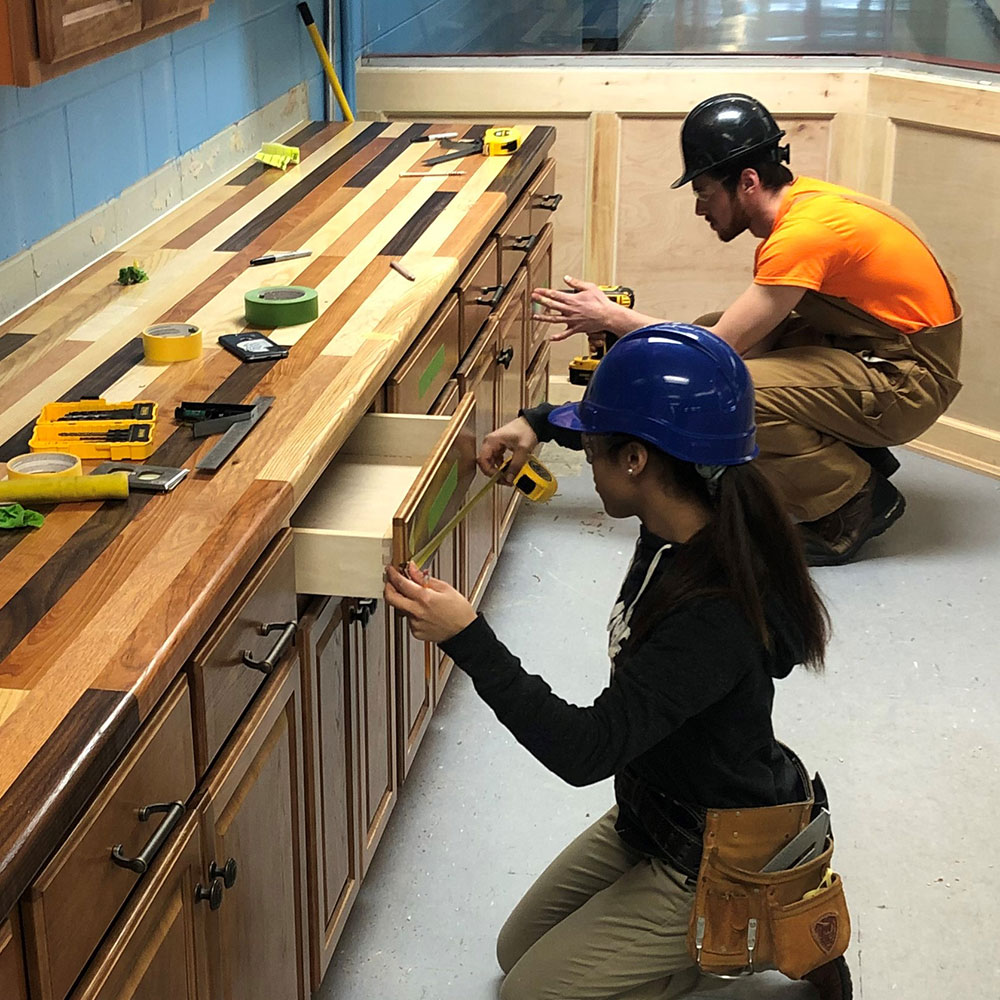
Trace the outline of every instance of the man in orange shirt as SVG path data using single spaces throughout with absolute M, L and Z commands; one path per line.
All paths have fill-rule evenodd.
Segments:
M 747 231 L 762 241 L 756 251 L 753 283 L 724 311 L 696 319 L 743 355 L 754 380 L 760 465 L 798 522 L 810 565 L 835 565 L 852 560 L 865 542 L 886 530 L 904 512 L 905 499 L 888 480 L 899 466 L 887 447 L 910 441 L 931 426 L 957 394 L 962 312 L 939 264 L 910 220 L 887 204 L 842 187 L 806 177 L 794 178 L 786 166 L 789 147 L 779 145 L 784 133 L 760 103 L 744 94 L 722 94 L 702 102 L 687 116 L 681 135 L 685 172 L 672 187 L 693 183 L 697 212 L 725 243 Z M 546 308 L 535 320 L 567 325 L 557 340 L 578 332 L 620 335 L 660 320 L 611 303 L 594 284 L 566 278 L 575 292 L 536 288 L 532 298 Z M 546 403 L 487 437 L 479 461 L 487 468 L 507 449 L 515 451 L 513 463 L 546 432 Z

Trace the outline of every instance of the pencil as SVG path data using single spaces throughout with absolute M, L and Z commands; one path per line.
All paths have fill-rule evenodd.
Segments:
M 406 279 L 412 282 L 416 280 L 415 276 L 396 261 L 390 261 L 390 267 Z
M 401 178 L 412 177 L 439 177 L 464 176 L 466 172 L 462 171 L 432 172 L 419 172 L 409 171 L 398 174 Z

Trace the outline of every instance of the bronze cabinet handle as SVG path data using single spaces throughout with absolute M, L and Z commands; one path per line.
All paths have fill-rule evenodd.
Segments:
M 534 207 L 545 210 L 555 212 L 564 196 L 559 193 L 555 193 L 537 196 L 539 201 Z
M 499 352 L 496 359 L 498 364 L 502 365 L 505 369 L 509 369 L 511 363 L 514 357 L 514 350 L 511 346 Z
M 534 248 L 538 241 L 540 234 L 529 234 L 526 235 L 511 237 L 509 246 L 505 246 L 504 249 L 528 253 Z
M 218 878 L 214 878 L 207 889 L 199 882 L 195 888 L 195 903 L 207 900 L 211 911 L 218 910 L 222 904 L 223 900 L 224 889 L 222 881 Z
M 378 603 L 377 599 L 367 598 L 355 600 L 350 610 L 349 617 L 351 622 L 360 622 L 363 628 L 367 627 L 370 620 L 377 608 Z
M 166 813 L 165 817 L 136 857 L 130 858 L 123 854 L 123 844 L 118 844 L 112 849 L 111 858 L 114 864 L 139 874 L 145 874 L 153 860 L 183 815 L 186 808 L 182 802 L 157 803 L 142 807 L 138 812 L 138 819 L 143 823 L 153 814 Z
M 267 675 L 273 672 L 275 667 L 292 643 L 297 630 L 297 625 L 295 621 L 263 624 L 259 628 L 260 635 L 267 635 L 276 630 L 281 629 L 281 633 L 269 654 L 262 660 L 255 659 L 248 649 L 242 652 L 242 661 L 244 665 L 252 669 L 258 670 Z
M 502 284 L 493 286 L 484 286 L 480 289 L 483 293 L 492 292 L 491 298 L 484 298 L 481 296 L 476 297 L 474 301 L 476 304 L 489 306 L 491 309 L 496 307 L 502 298 L 506 289 L 505 285 Z
M 226 862 L 224 866 L 220 868 L 215 861 L 212 861 L 209 868 L 209 878 L 214 880 L 221 877 L 223 884 L 226 889 L 232 888 L 237 879 L 238 867 L 236 860 L 231 857 Z

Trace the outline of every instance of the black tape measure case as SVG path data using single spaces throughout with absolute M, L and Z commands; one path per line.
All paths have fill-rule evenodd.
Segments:
M 288 357 L 289 349 L 276 343 L 261 333 L 252 331 L 243 333 L 224 335 L 218 338 L 220 345 L 244 362 L 279 360 Z

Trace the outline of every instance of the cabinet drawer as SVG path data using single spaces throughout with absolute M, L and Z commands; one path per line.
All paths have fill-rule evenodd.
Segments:
M 26 952 L 33 997 L 55 1000 L 64 998 L 115 917 L 123 902 L 139 881 L 168 834 L 182 820 L 183 806 L 170 809 L 170 804 L 185 803 L 195 788 L 195 779 L 190 700 L 186 678 L 182 675 L 168 692 L 94 802 L 73 829 L 67 841 L 28 891 L 22 910 L 25 923 Z M 162 805 L 164 809 L 146 813 L 153 805 Z M 130 858 L 134 867 L 121 867 Z
M 402 564 L 411 557 L 458 508 L 475 473 L 476 443 L 473 432 L 474 398 L 464 399 L 453 417 L 366 414 L 290 520 L 294 534 L 296 581 L 298 592 L 371 598 L 382 596 L 386 563 Z
M 294 564 L 291 532 L 287 528 L 274 539 L 210 630 L 188 665 L 194 695 L 195 749 L 199 775 L 204 774 L 268 674 L 291 641 L 297 617 Z
M 531 232 L 540 232 L 546 223 L 550 222 L 562 199 L 562 195 L 555 192 L 556 166 L 555 160 L 549 159 L 542 166 L 530 184 L 528 189 L 530 198 L 531 226 Z
M 538 287 L 548 288 L 552 286 L 553 256 L 552 224 L 546 224 L 541 231 L 538 242 L 527 258 L 527 276 L 529 292 Z M 547 342 L 549 328 L 546 324 L 533 321 L 531 317 L 542 308 L 529 301 L 530 310 L 525 326 L 525 344 L 524 355 L 525 363 L 529 366 L 543 343 Z
M 8 919 L 0 922 L 0 995 L 6 1000 L 28 1000 L 28 990 L 24 962 L 23 946 L 16 911 Z
M 554 187 L 554 161 L 548 161 L 533 178 L 497 230 L 497 238 L 500 254 L 500 281 L 505 287 L 509 284 L 517 269 L 540 242 L 542 230 L 551 217 L 551 211 L 558 203 L 558 199 L 550 193 Z
M 485 323 L 493 309 L 498 305 L 504 289 L 499 282 L 498 251 L 496 241 L 491 239 L 459 280 L 458 289 L 460 300 L 460 354 L 464 355 Z
M 452 293 L 386 381 L 386 398 L 388 412 L 426 414 L 457 366 L 459 358 L 459 297 Z

